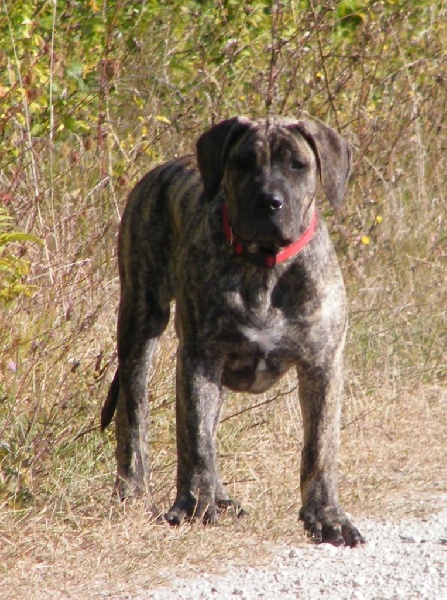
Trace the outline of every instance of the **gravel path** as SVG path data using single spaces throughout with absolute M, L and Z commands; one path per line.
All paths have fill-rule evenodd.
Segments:
M 325 544 L 318 546 L 276 547 L 270 567 L 259 568 L 230 566 L 225 575 L 218 576 L 205 573 L 194 579 L 173 579 L 169 587 L 143 591 L 131 600 L 250 600 L 254 599 L 309 600 L 365 600 L 408 599 L 447 600 L 447 509 L 423 521 L 407 520 L 396 522 L 390 520 L 376 521 L 361 519 L 354 521 L 368 541 L 361 549 L 338 548 Z

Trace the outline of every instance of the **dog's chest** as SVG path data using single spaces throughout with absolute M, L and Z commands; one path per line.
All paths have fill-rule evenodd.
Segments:
M 271 305 L 270 296 L 258 292 L 258 297 L 253 296 L 249 305 L 239 293 L 234 292 L 225 294 L 224 299 L 226 306 L 227 323 L 224 329 L 225 345 L 225 359 L 222 380 L 223 384 L 236 391 L 248 391 L 256 393 L 263 392 L 276 382 L 288 369 L 293 362 L 288 350 L 290 346 L 289 330 L 281 309 Z

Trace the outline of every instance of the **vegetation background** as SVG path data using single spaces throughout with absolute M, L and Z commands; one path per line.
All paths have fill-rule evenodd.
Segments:
M 212 123 L 238 113 L 263 117 L 269 113 L 316 116 L 339 130 L 354 146 L 354 169 L 344 209 L 336 216 L 322 203 L 343 268 L 351 306 L 341 464 L 341 498 L 350 512 L 375 516 L 428 515 L 447 488 L 446 390 L 447 304 L 446 266 L 447 246 L 446 217 L 447 7 L 445 0 L 288 0 L 148 1 L 101 0 L 1 0 L 0 7 L 0 592 L 2 598 L 72 598 L 117 597 L 161 583 L 174 574 L 221 567 L 229 560 L 261 561 L 272 541 L 305 541 L 297 517 L 299 506 L 298 464 L 302 438 L 295 379 L 287 379 L 272 393 L 259 397 L 229 396 L 220 432 L 220 453 L 225 480 L 251 514 L 246 520 L 224 519 L 219 528 L 185 527 L 172 531 L 155 523 L 143 504 L 121 505 L 112 496 L 114 473 L 114 432 L 99 433 L 98 415 L 115 367 L 115 330 L 118 295 L 115 235 L 128 191 L 143 173 L 160 161 L 193 151 L 196 137 Z M 175 464 L 173 367 L 175 340 L 171 330 L 160 349 L 150 387 L 152 411 L 151 434 L 156 500 L 166 510 L 174 494 Z

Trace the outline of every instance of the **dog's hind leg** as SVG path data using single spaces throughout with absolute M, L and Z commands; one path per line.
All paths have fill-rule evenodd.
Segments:
M 147 379 L 157 342 L 169 322 L 170 303 L 172 296 L 169 275 L 169 257 L 172 252 L 172 232 L 168 225 L 167 204 L 159 193 L 160 177 L 164 176 L 164 170 L 157 170 L 149 173 L 139 182 L 130 195 L 121 221 L 118 242 L 118 258 L 121 294 L 119 308 L 117 335 L 118 367 L 101 415 L 101 425 L 104 429 L 115 415 L 117 472 L 116 486 L 120 499 L 150 494 L 149 447 L 149 404 L 147 396 Z
M 115 421 L 117 445 L 116 449 L 117 469 L 116 488 L 121 499 L 131 496 L 150 495 L 149 442 L 149 404 L 147 396 L 147 383 L 148 371 L 151 364 L 158 339 L 165 329 L 169 320 L 169 303 L 163 308 L 151 297 L 148 290 L 123 290 L 120 305 L 118 324 L 118 354 L 119 366 L 109 393 L 116 395 L 116 412 Z

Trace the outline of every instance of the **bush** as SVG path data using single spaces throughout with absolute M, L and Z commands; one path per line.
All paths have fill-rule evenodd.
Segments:
M 23 257 L 19 251 L 19 257 L 10 248 L 18 243 L 28 242 L 41 243 L 40 239 L 35 236 L 21 232 L 14 231 L 12 225 L 13 220 L 4 208 L 0 207 L 0 272 L 1 276 L 0 283 L 0 303 L 5 305 L 10 303 L 15 298 L 21 295 L 30 296 L 35 288 L 25 283 L 28 274 L 30 269 L 30 262 Z

